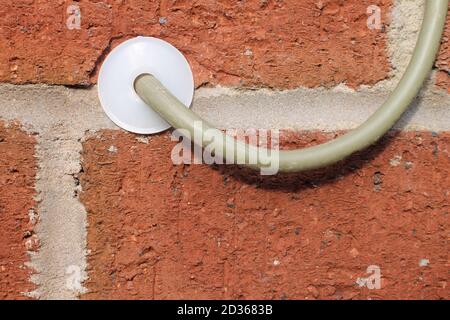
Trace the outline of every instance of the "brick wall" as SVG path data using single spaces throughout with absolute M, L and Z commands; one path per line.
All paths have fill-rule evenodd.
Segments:
M 168 132 L 146 137 L 125 133 L 107 120 L 98 104 L 95 84 L 100 65 L 110 51 L 125 40 L 139 35 L 154 36 L 170 41 L 186 55 L 192 67 L 200 97 L 194 103 L 194 109 L 212 115 L 214 123 L 228 125 L 227 108 L 202 110 L 202 104 L 223 102 L 230 109 L 236 102 L 277 100 L 270 107 L 269 117 L 280 118 L 276 128 L 283 129 L 282 144 L 285 148 L 302 147 L 328 141 L 362 121 L 358 113 L 368 111 L 373 100 L 381 103 L 392 87 L 386 84 L 403 72 L 390 55 L 397 48 L 411 48 L 409 40 L 392 38 L 391 27 L 399 17 L 391 14 L 395 6 L 413 7 L 410 19 L 419 26 L 422 5 L 402 0 L 308 0 L 190 1 L 174 0 L 146 1 L 81 1 L 5 0 L 0 10 L 0 299 L 38 298 L 127 299 L 252 299 L 448 299 L 448 215 L 450 207 L 450 127 L 447 120 L 450 103 L 450 56 L 448 23 L 430 83 L 397 128 L 375 146 L 331 168 L 303 174 L 261 177 L 254 172 L 230 166 L 173 165 L 170 155 L 173 145 Z M 287 103 L 296 115 L 302 111 L 318 120 L 306 130 L 292 129 L 285 112 Z M 370 265 L 381 267 L 382 289 L 371 290 L 361 281 Z M 381 9 L 381 27 L 372 31 L 367 27 L 367 8 L 373 4 Z M 232 109 L 240 124 L 251 122 L 262 107 L 246 114 L 244 108 Z M 348 121 L 337 121 L 331 107 L 335 103 L 348 113 Z M 68 28 L 67 21 L 79 8 L 80 28 Z M 314 107 L 294 104 L 302 97 Z M 233 91 L 207 88 L 219 86 L 239 88 Z M 328 109 L 311 102 L 319 96 Z M 254 98 L 247 98 L 256 89 L 264 89 Z M 400 33 L 410 33 L 407 25 Z M 66 12 L 71 4 L 75 11 Z
M 366 8 L 372 4 L 379 5 L 386 14 L 391 1 L 343 1 L 329 0 L 325 1 L 305 0 L 300 3 L 296 0 L 276 1 L 197 1 L 193 4 L 187 1 L 138 1 L 118 3 L 114 1 L 78 1 L 82 22 L 79 30 L 70 30 L 65 26 L 63 13 L 69 4 L 63 1 L 8 1 L 0 8 L 0 44 L 0 80 L 16 83 L 43 83 L 80 85 L 95 83 L 98 66 L 110 49 L 128 38 L 140 35 L 156 36 L 171 42 L 186 54 L 194 68 L 197 86 L 208 84 L 259 86 L 290 88 L 301 86 L 332 86 L 344 82 L 351 86 L 374 83 L 385 78 L 389 70 L 388 61 L 385 52 L 385 35 L 381 32 L 371 32 L 366 25 Z M 364 68 L 367 63 L 376 64 L 377 68 L 370 69 Z
M 316 299 L 385 298 L 440 299 L 448 297 L 447 272 L 446 235 L 448 227 L 450 172 L 450 134 L 435 135 L 425 132 L 392 134 L 375 147 L 334 168 L 311 173 L 262 178 L 249 171 L 236 168 L 200 166 L 174 166 L 169 157 L 173 145 L 167 134 L 156 136 L 147 144 L 137 142 L 133 135 L 107 131 L 86 140 L 83 151 L 82 200 L 88 211 L 89 280 L 86 284 L 89 292 L 84 299 Z M 333 139 L 334 134 L 309 133 L 285 133 L 282 144 L 291 147 L 302 147 Z M 357 278 L 365 276 L 365 268 L 377 264 L 383 271 L 382 289 L 375 292 L 356 286 Z
M 33 286 L 29 281 L 32 270 L 28 268 L 26 264 L 29 260 L 28 252 L 36 251 L 39 246 L 39 241 L 34 232 L 34 226 L 38 219 L 36 212 L 34 196 L 35 195 L 34 184 L 36 177 L 36 164 L 34 156 L 35 139 L 24 132 L 16 125 L 7 125 L 0 121 L 0 253 L 0 299 L 20 299 L 26 297 L 22 294 L 32 290 Z
M 444 36 L 442 41 L 442 45 L 436 65 L 438 68 L 439 72 L 437 80 L 438 85 L 450 92 L 450 23 L 448 18 Z

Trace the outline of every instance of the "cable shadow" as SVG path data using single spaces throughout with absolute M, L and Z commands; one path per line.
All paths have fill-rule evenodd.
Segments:
M 257 188 L 269 190 L 275 190 L 287 192 L 298 192 L 306 189 L 317 188 L 324 185 L 330 184 L 342 178 L 359 170 L 369 163 L 385 150 L 394 139 L 400 135 L 400 131 L 390 131 L 376 143 L 370 147 L 351 156 L 329 167 L 306 172 L 296 173 L 281 173 L 271 176 L 261 176 L 259 172 L 249 168 L 235 165 L 211 165 L 212 169 L 218 171 L 225 179 L 230 178 L 242 183 L 255 186 Z
M 420 106 L 422 103 L 424 98 L 423 97 L 419 95 L 413 101 L 409 106 L 407 111 L 404 113 L 395 126 L 395 130 L 405 130 L 405 129 L 419 110 Z

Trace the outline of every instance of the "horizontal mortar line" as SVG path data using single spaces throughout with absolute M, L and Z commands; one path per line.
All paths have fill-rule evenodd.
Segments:
M 249 128 L 266 129 L 320 130 L 324 131 L 345 130 L 354 128 L 366 120 L 387 99 L 387 94 L 378 92 L 365 92 L 330 89 L 299 89 L 286 91 L 221 89 L 214 88 L 197 90 L 192 109 L 206 120 L 223 129 Z M 24 86 L 0 85 L 0 118 L 8 120 L 18 120 L 36 132 L 47 132 L 57 127 L 70 139 L 71 135 L 83 138 L 85 131 L 97 131 L 103 129 L 118 129 L 104 114 L 98 100 L 96 87 L 88 89 L 75 89 L 57 86 L 28 85 Z M 408 131 L 413 130 L 446 131 L 450 130 L 450 95 L 442 92 L 424 94 L 415 100 L 406 113 L 396 125 L 395 129 Z

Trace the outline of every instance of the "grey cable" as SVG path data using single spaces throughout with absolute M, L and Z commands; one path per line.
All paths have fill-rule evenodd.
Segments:
M 216 141 L 215 156 L 226 158 L 228 162 L 235 162 L 239 159 L 258 159 L 256 163 L 246 165 L 253 168 L 265 168 L 275 159 L 280 172 L 296 172 L 321 168 L 335 163 L 358 151 L 362 150 L 373 144 L 392 128 L 406 110 L 418 93 L 432 68 L 438 52 L 446 20 L 449 0 L 427 0 L 424 19 L 417 43 L 410 63 L 405 73 L 395 89 L 384 104 L 362 125 L 346 134 L 332 141 L 319 145 L 303 149 L 284 151 L 279 151 L 276 157 L 266 149 L 260 148 L 240 142 L 236 142 L 234 138 L 225 135 L 219 130 L 210 125 L 176 99 L 156 78 L 151 75 L 145 74 L 138 77 L 135 82 L 135 90 L 141 98 L 175 128 L 187 130 L 191 136 L 203 137 L 201 145 L 208 148 L 211 142 L 211 131 L 214 136 L 221 136 L 222 141 Z M 204 135 L 209 130 L 209 137 Z M 202 125 L 198 125 L 199 121 Z

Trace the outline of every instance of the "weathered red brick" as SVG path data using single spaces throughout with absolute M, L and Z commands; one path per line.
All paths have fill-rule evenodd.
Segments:
M 286 88 L 302 86 L 331 86 L 344 82 L 351 86 L 370 85 L 386 77 L 390 69 L 386 51 L 386 35 L 381 31 L 370 31 L 366 25 L 368 5 L 379 5 L 383 10 L 383 20 L 388 13 L 392 0 L 334 0 L 234 1 L 230 0 L 216 1 L 204 0 L 192 2 L 179 0 L 95 1 L 80 0 L 74 3 L 81 7 L 81 30 L 69 30 L 66 26 L 66 10 L 70 2 L 51 0 L 4 0 L 0 9 L 0 81 L 16 83 L 45 83 L 74 85 L 95 83 L 99 65 L 111 48 L 128 38 L 140 35 L 155 36 L 170 41 L 187 55 L 195 72 L 196 84 L 259 86 Z M 377 68 L 367 68 L 368 64 Z
M 447 22 L 444 35 L 442 40 L 442 44 L 440 50 L 440 51 L 436 65 L 443 70 L 450 72 L 450 4 L 449 6 Z
M 137 142 L 134 135 L 113 131 L 104 131 L 84 142 L 81 199 L 88 211 L 89 279 L 86 284 L 90 292 L 83 298 L 167 299 L 171 298 L 200 299 L 224 298 L 231 299 L 311 299 L 315 298 L 328 299 L 448 299 L 448 217 L 450 206 L 450 133 L 435 134 L 424 132 L 392 133 L 375 146 L 331 168 L 310 173 L 264 177 L 250 171 L 228 166 L 210 167 L 205 165 L 173 166 L 170 156 L 172 145 L 167 133 L 151 137 L 148 144 Z M 333 138 L 336 134 L 307 133 L 285 133 L 282 140 L 285 147 L 301 147 L 318 143 Z M 371 265 L 380 266 L 383 278 L 381 290 L 370 290 L 356 286 L 357 277 L 367 277 L 366 268 Z
M 33 222 L 30 218 L 35 211 L 35 197 L 36 162 L 34 156 L 35 138 L 20 130 L 18 125 L 6 125 L 0 121 L 0 299 L 22 299 L 26 297 L 22 294 L 31 291 L 34 287 L 29 281 L 32 271 L 24 265 L 29 259 L 27 252 L 35 250 L 38 241 L 33 231 Z
M 437 67 L 440 71 L 437 78 L 437 85 L 445 89 L 450 93 L 450 4 L 449 6 L 447 23 L 444 36 L 442 40 L 442 43 L 439 55 L 436 64 Z
M 450 94 L 450 74 L 447 72 L 443 71 L 439 71 L 436 78 L 436 84 L 440 87 L 447 90 Z

